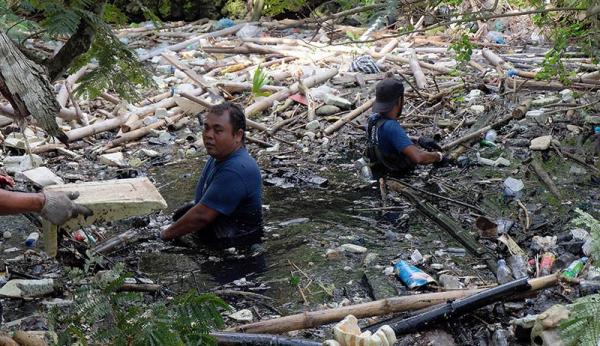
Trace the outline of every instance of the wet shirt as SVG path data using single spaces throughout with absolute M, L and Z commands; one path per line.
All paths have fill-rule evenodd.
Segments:
M 384 122 L 379 129 L 377 135 L 377 141 L 379 150 L 385 155 L 400 154 L 404 149 L 413 144 L 412 142 L 404 130 L 396 120 L 389 119 Z M 374 125 L 381 117 L 378 113 L 369 116 L 368 122 Z
M 255 233 L 262 232 L 262 199 L 260 170 L 256 162 L 243 147 L 232 153 L 226 160 L 218 161 L 211 157 L 207 162 L 200 177 L 196 190 L 195 203 L 200 203 L 218 212 L 219 216 L 211 223 L 210 227 L 217 239 L 235 238 Z

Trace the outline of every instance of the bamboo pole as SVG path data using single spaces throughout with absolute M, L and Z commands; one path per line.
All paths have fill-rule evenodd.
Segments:
M 61 86 L 57 95 L 57 100 L 61 107 L 65 107 L 69 99 L 69 89 L 73 89 L 73 87 L 80 78 L 85 74 L 87 70 L 90 65 L 86 65 L 78 70 L 73 74 L 67 77 L 64 82 Z
M 423 89 L 426 87 L 427 81 L 425 76 L 419 64 L 419 61 L 414 50 L 410 50 L 409 53 L 409 65 L 415 79 L 416 83 L 418 89 Z
M 235 25 L 231 27 L 216 31 L 200 35 L 196 37 L 192 38 L 171 46 L 158 48 L 140 57 L 138 61 L 144 61 L 152 58 L 159 55 L 163 52 L 168 50 L 173 52 L 181 50 L 191 45 L 195 45 L 203 39 L 223 36 L 235 34 L 238 31 L 244 26 L 248 24 L 254 25 L 259 23 L 253 22 L 251 23 L 243 23 Z
M 494 129 L 504 125 L 510 121 L 514 117 L 511 115 L 499 120 L 492 124 L 481 128 L 464 136 L 442 146 L 442 149 L 445 151 L 453 148 L 463 143 L 478 137 L 479 136 L 491 129 L 494 128 Z
M 147 126 L 125 133 L 121 136 L 113 140 L 106 144 L 105 148 L 108 149 L 148 135 L 151 131 L 151 130 L 159 128 L 170 123 L 176 122 L 184 116 L 184 114 L 178 114 L 171 117 L 165 118 Z
M 228 331 L 233 331 L 251 333 L 282 333 L 290 331 L 312 328 L 339 321 L 351 314 L 358 318 L 364 318 L 420 309 L 447 302 L 447 301 L 466 297 L 480 292 L 485 289 L 470 289 L 468 290 L 456 290 L 444 292 L 419 294 L 388 298 L 371 302 L 317 311 L 310 311 L 274 319 L 257 322 L 229 328 Z M 556 285 L 558 280 L 557 274 L 546 276 L 529 280 L 530 291 L 535 291 Z
M 288 88 L 280 91 L 268 97 L 259 100 L 246 108 L 245 111 L 246 117 L 250 117 L 273 105 L 274 101 L 280 101 L 299 91 L 300 83 L 296 82 Z M 315 86 L 324 82 L 335 76 L 338 72 L 338 69 L 328 69 L 320 71 L 315 75 L 302 80 L 302 84 L 308 88 Z
M 335 122 L 335 123 L 327 127 L 324 131 L 324 135 L 330 135 L 340 129 L 344 125 L 351 121 L 369 109 L 373 104 L 376 98 L 372 98 L 359 107 L 349 113 Z
M 97 122 L 93 124 L 75 129 L 71 130 L 66 133 L 69 142 L 77 141 L 77 140 L 93 135 L 120 127 L 127 119 L 125 115 L 120 115 L 120 116 L 102 121 Z

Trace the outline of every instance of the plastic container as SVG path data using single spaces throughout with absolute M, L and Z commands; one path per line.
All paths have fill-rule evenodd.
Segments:
M 374 180 L 372 172 L 365 158 L 360 158 L 360 159 L 356 161 L 356 166 L 359 170 L 359 174 L 362 180 L 368 183 L 370 183 Z
M 486 138 L 484 139 L 491 142 L 495 142 L 497 138 L 497 132 L 493 129 L 491 129 L 487 131 L 484 138 Z
M 512 281 L 513 279 L 511 272 L 504 259 L 500 259 L 497 263 L 498 263 L 497 270 L 497 280 L 499 284 L 503 284 Z
M 576 278 L 583 268 L 588 259 L 587 257 L 583 257 L 573 262 L 563 271 L 562 275 L 566 278 L 567 278 L 571 279 Z
M 524 257 L 517 255 L 513 255 L 508 259 L 508 263 L 513 274 L 515 279 L 519 279 L 521 278 L 528 277 L 528 268 L 527 263 Z
M 553 253 L 549 252 L 545 252 L 542 256 L 540 263 L 540 271 L 541 275 L 545 276 L 546 275 L 550 275 L 552 272 L 552 268 L 553 268 L 556 257 Z
M 394 264 L 394 269 L 397 275 L 404 284 L 411 289 L 427 285 L 427 284 L 435 281 L 432 277 L 418 268 L 402 260 L 400 260 Z
M 505 40 L 503 34 L 499 32 L 495 31 L 490 31 L 486 36 L 487 39 L 494 43 L 499 44 L 505 44 Z
M 25 245 L 28 247 L 33 247 L 36 245 L 40 235 L 39 234 L 38 232 L 32 232 L 27 238 L 25 241 Z
M 505 197 L 509 198 L 513 198 L 517 199 L 521 198 L 524 187 L 524 183 L 521 180 L 510 177 L 504 181 L 504 193 Z

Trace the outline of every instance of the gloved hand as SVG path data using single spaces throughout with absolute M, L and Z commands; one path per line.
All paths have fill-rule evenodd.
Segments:
M 11 177 L 7 176 L 0 175 L 0 186 L 5 185 L 6 185 L 12 188 L 13 187 L 15 186 L 15 182 L 14 181 Z
M 42 209 L 40 213 L 43 218 L 56 225 L 62 225 L 70 219 L 82 215 L 86 217 L 90 216 L 94 213 L 86 207 L 72 202 L 79 197 L 79 192 L 73 192 L 66 193 L 60 192 L 43 192 L 45 197 L 45 201 Z
M 435 139 L 434 139 L 430 137 L 422 136 L 418 138 L 418 144 L 421 148 L 432 151 L 441 151 L 442 149 Z

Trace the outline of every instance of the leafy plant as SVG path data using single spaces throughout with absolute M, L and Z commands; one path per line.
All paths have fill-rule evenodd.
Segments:
M 268 75 L 265 73 L 260 65 L 258 65 L 253 76 L 251 94 L 252 92 L 253 97 L 267 96 L 270 93 L 261 90 L 267 84 L 268 80 Z
M 306 0 L 265 0 L 264 5 L 264 14 L 271 16 L 275 16 L 287 12 L 297 12 L 301 10 L 306 4 Z
M 596 346 L 600 339 L 600 319 L 597 318 L 600 314 L 600 294 L 595 294 L 578 299 L 573 305 L 568 319 L 564 321 L 560 324 L 560 334 L 563 341 L 567 346 Z
M 590 233 L 592 237 L 592 247 L 591 254 L 592 258 L 596 261 L 600 261 L 600 221 L 596 220 L 593 216 L 579 209 L 576 209 L 575 212 L 580 215 L 572 221 L 575 225 L 579 226 L 583 226 L 589 229 Z
M 449 48 L 455 51 L 456 55 L 456 60 L 460 63 L 466 63 L 470 61 L 473 50 L 473 45 L 470 40 L 467 34 L 462 34 L 459 39 L 455 40 L 454 42 L 450 44 Z
M 69 276 L 76 279 L 76 288 L 73 293 L 73 304 L 65 308 L 54 308 L 49 315 L 50 328 L 58 334 L 58 345 L 73 344 L 88 345 L 89 341 L 94 344 L 128 345 L 215 345 L 217 341 L 208 334 L 213 330 L 223 328 L 223 323 L 219 309 L 229 309 L 228 305 L 214 295 L 191 292 L 177 298 L 170 302 L 146 303 L 142 293 L 132 292 L 119 292 L 127 276 L 121 263 L 94 281 L 84 278 L 88 273 L 78 269 L 71 270 Z M 95 263 L 90 263 L 86 268 L 92 268 Z

